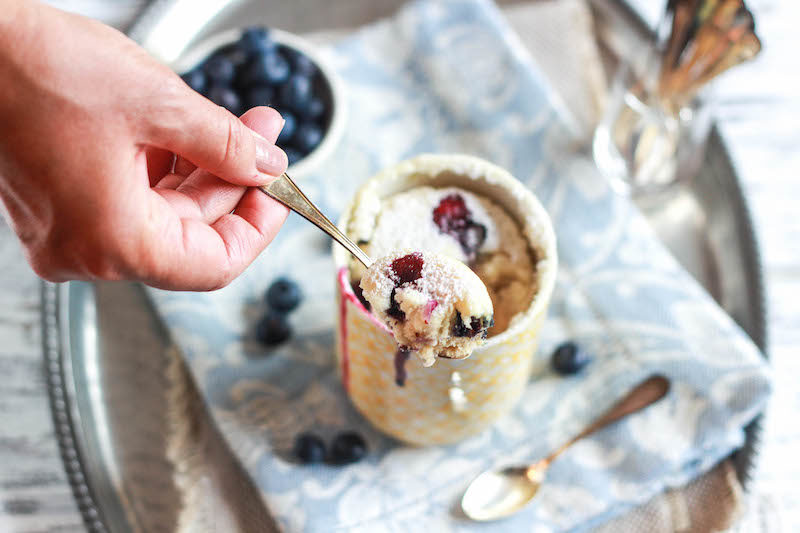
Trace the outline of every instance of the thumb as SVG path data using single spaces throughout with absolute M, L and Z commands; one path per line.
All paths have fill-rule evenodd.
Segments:
M 251 186 L 260 185 L 269 180 L 259 173 L 277 176 L 284 172 L 289 164 L 285 153 L 276 145 L 248 128 L 233 114 L 208 100 L 188 87 L 178 78 L 182 86 L 167 98 L 162 99 L 149 116 L 144 140 L 147 144 L 168 150 L 227 181 L 238 185 Z M 266 119 L 276 122 L 269 129 L 281 130 L 283 121 L 278 112 L 273 110 Z

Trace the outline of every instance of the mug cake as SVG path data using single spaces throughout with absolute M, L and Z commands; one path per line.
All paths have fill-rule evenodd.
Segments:
M 361 187 L 341 218 L 339 226 L 372 257 L 384 258 L 381 275 L 370 272 L 338 246 L 334 248 L 338 299 L 337 356 L 342 382 L 356 408 L 379 429 L 403 441 L 418 444 L 438 444 L 456 441 L 482 430 L 511 409 L 520 396 L 534 366 L 537 340 L 554 284 L 557 265 L 555 238 L 549 218 L 533 193 L 501 167 L 470 155 L 421 155 L 378 173 Z M 409 339 L 425 331 L 426 305 L 432 307 L 430 319 L 442 296 L 415 289 L 425 283 L 405 281 L 390 269 L 393 261 L 415 262 L 414 253 L 421 259 L 429 256 L 467 265 L 483 284 L 488 300 L 470 307 L 464 302 L 448 301 L 436 323 L 442 338 L 462 339 L 458 358 L 448 358 L 448 351 L 434 345 L 419 358 L 410 357 Z M 413 317 L 405 316 L 397 291 L 408 308 L 418 310 Z M 474 287 L 467 292 L 480 295 L 480 288 Z M 438 355 L 434 366 L 425 367 Z M 469 358 L 462 358 L 467 351 L 473 352 Z

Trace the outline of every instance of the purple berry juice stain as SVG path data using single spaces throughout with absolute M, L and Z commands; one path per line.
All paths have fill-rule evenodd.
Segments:
M 399 348 L 394 356 L 395 376 L 395 381 L 398 386 L 404 387 L 407 376 L 405 365 L 410 356 L 410 351 L 403 348 Z

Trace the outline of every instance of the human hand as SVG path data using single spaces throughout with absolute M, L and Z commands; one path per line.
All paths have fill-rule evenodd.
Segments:
M 29 263 L 40 276 L 53 282 L 74 279 L 139 280 L 156 287 L 185 290 L 212 290 L 228 284 L 268 245 L 284 221 L 288 210 L 253 187 L 286 170 L 287 156 L 274 145 L 283 123 L 277 111 L 257 107 L 238 119 L 191 90 L 179 77 L 117 31 L 99 23 L 32 2 L 13 2 L 0 13 L 0 154 L 0 196 L 6 216 L 23 245 Z

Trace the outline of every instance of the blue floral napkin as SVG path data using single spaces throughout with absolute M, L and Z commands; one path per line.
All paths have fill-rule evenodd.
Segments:
M 587 158 L 567 151 L 572 138 L 568 113 L 492 3 L 478 0 L 412 2 L 391 19 L 365 28 L 324 52 L 346 83 L 348 131 L 332 159 L 315 175 L 303 180 L 302 187 L 334 219 L 362 181 L 381 168 L 421 152 L 464 152 L 484 157 L 506 168 L 534 190 L 551 215 L 559 239 L 560 273 L 540 349 L 544 358 L 563 339 L 576 339 L 596 357 L 583 374 L 565 378 L 546 373 L 532 381 L 517 408 L 485 433 L 452 446 L 417 448 L 403 446 L 373 430 L 349 405 L 333 366 L 334 274 L 328 237 L 294 215 L 268 250 L 231 287 L 209 294 L 149 292 L 184 355 L 221 431 L 260 489 L 271 512 L 287 531 L 554 531 L 589 528 L 709 469 L 743 442 L 743 427 L 764 407 L 770 388 L 766 365 L 749 339 L 664 249 L 635 208 L 612 192 Z M 575 446 L 555 463 L 534 504 L 514 517 L 495 524 L 472 524 L 457 512 L 457 501 L 469 480 L 490 466 L 531 460 L 550 452 L 651 372 L 671 377 L 672 389 L 663 401 Z M 267 353 L 252 337 L 252 325 L 262 310 L 260 297 L 271 280 L 282 273 L 300 281 L 306 298 L 291 319 L 295 332 L 291 341 Z M 342 429 L 357 429 L 367 440 L 371 452 L 365 461 L 347 467 L 297 466 L 289 455 L 294 435 L 311 428 L 328 439 Z

